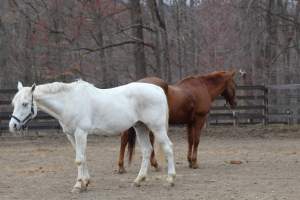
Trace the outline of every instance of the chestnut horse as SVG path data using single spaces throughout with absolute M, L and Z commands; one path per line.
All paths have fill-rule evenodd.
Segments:
M 201 131 L 205 123 L 208 114 L 211 108 L 212 103 L 217 96 L 222 95 L 232 108 L 236 106 L 235 93 L 236 85 L 233 79 L 236 71 L 219 71 L 204 75 L 199 75 L 187 77 L 173 85 L 169 85 L 159 78 L 153 77 L 141 79 L 139 82 L 151 83 L 160 86 L 164 90 L 168 100 L 169 108 L 169 124 L 187 124 L 188 148 L 187 158 L 190 168 L 198 168 L 197 159 L 197 152 Z M 122 133 L 119 160 L 119 173 L 125 172 L 124 163 L 124 157 L 126 146 L 128 143 L 129 159 L 129 163 L 131 160 L 135 142 L 135 133 L 133 128 L 130 129 Z M 158 169 L 158 165 L 155 159 L 154 150 L 151 155 L 151 165 Z M 150 139 L 153 146 L 154 138 L 150 132 Z

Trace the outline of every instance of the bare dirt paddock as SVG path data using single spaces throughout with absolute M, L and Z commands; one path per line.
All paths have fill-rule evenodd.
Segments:
M 287 127 L 281 126 L 264 128 L 251 126 L 236 128 L 229 127 L 207 128 L 201 138 L 199 153 L 200 168 L 194 170 L 187 168 L 186 155 L 187 144 L 185 138 L 185 128 L 170 128 L 170 135 L 175 148 L 177 176 L 176 185 L 172 188 L 165 185 L 165 181 L 162 177 L 163 172 L 155 172 L 151 168 L 148 180 L 139 188 L 132 186 L 132 182 L 137 175 L 141 159 L 138 149 L 132 166 L 128 168 L 128 173 L 122 175 L 116 174 L 117 164 L 116 166 L 120 137 L 89 136 L 88 145 L 88 160 L 92 183 L 87 192 L 76 194 L 70 193 L 76 178 L 77 170 L 74 161 L 74 153 L 69 143 L 65 137 L 61 136 L 25 137 L 0 137 L 0 199 L 29 199 L 33 200 L 50 199 L 56 200 L 73 199 L 103 199 L 107 200 L 114 199 L 166 199 L 179 200 L 188 199 L 229 200 L 233 199 L 264 200 L 300 199 L 300 127 Z M 241 161 L 241 164 L 232 164 L 231 161 Z

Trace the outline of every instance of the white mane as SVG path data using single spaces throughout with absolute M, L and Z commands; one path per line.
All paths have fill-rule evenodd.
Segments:
M 74 82 L 69 83 L 57 82 L 50 83 L 46 84 L 38 85 L 38 91 L 42 93 L 45 93 L 50 94 L 62 92 L 67 91 L 75 87 L 86 85 L 87 86 L 91 86 L 95 87 L 93 85 L 87 82 L 80 79 Z

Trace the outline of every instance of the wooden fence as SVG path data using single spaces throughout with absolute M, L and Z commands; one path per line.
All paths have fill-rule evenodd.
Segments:
M 290 113 L 286 112 L 269 113 L 268 110 L 269 105 L 268 102 L 268 89 L 264 86 L 257 85 L 255 86 L 237 86 L 237 100 L 238 106 L 234 110 L 230 110 L 229 108 L 225 106 L 225 101 L 223 97 L 218 97 L 214 103 L 210 113 L 208 117 L 207 124 L 210 125 L 226 125 L 249 124 L 253 124 L 260 123 L 264 124 L 273 123 L 273 122 L 269 120 L 269 117 L 274 115 L 281 116 L 282 121 L 277 121 L 277 123 L 290 123 Z M 6 131 L 8 128 L 8 124 L 12 110 L 11 104 L 11 100 L 13 96 L 17 91 L 13 89 L 0 89 L 0 131 Z M 47 114 L 40 111 L 37 116 L 29 125 L 29 129 L 60 129 L 59 123 L 53 118 Z
M 232 110 L 225 106 L 224 107 L 225 101 L 223 97 L 218 97 L 214 103 L 208 118 L 207 123 L 209 125 L 229 125 L 246 124 L 250 124 L 261 123 L 266 125 L 268 122 L 268 91 L 266 87 L 258 85 L 254 85 L 252 86 L 237 86 L 237 97 L 236 95 L 237 102 L 237 107 Z

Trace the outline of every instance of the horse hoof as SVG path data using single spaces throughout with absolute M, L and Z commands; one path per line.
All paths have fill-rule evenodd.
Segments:
M 119 168 L 118 173 L 119 174 L 123 174 L 127 172 L 125 169 L 126 168 Z
M 137 187 L 140 187 L 141 186 L 141 182 L 145 181 L 146 180 L 146 176 L 141 176 L 143 177 L 137 177 L 134 182 L 133 185 Z
M 136 187 L 140 187 L 141 186 L 140 182 L 138 182 L 134 181 L 132 185 L 132 186 Z
M 195 162 L 190 162 L 189 164 L 189 168 L 194 169 L 200 168 L 199 167 L 199 165 Z
M 175 175 L 171 175 L 167 177 L 167 182 L 169 186 L 173 187 L 175 184 Z
M 168 186 L 173 187 L 175 186 L 175 183 L 173 182 L 168 182 Z
M 194 169 L 198 169 L 199 167 L 200 166 L 196 163 L 195 163 L 191 165 L 191 168 Z
M 73 187 L 72 191 L 71 192 L 75 194 L 78 194 L 82 192 L 82 189 L 77 187 Z

